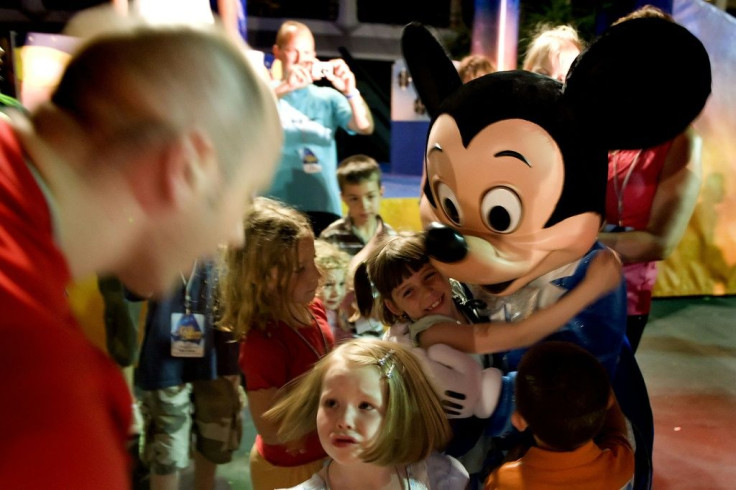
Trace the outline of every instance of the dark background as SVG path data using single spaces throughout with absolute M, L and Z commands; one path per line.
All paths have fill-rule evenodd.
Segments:
M 105 0 L 0 0 L 0 46 L 4 51 L 0 68 L 0 93 L 16 97 L 14 69 L 11 53 L 11 45 L 22 45 L 26 32 L 60 32 L 67 20 L 78 10 L 109 2 Z M 469 52 L 475 0 L 460 0 L 460 15 L 450 19 L 450 0 L 356 0 L 358 22 L 403 25 L 411 21 L 419 21 L 428 25 L 449 30 L 454 34 L 446 47 L 451 56 L 458 59 Z M 384 163 L 389 161 L 391 133 L 390 108 L 391 73 L 392 61 L 354 58 L 347 50 L 341 49 L 341 54 L 356 75 L 361 92 L 372 110 L 376 124 L 374 135 L 348 137 L 343 133 L 337 133 L 339 159 L 355 153 L 366 153 Z M 633 10 L 638 5 L 636 0 L 538 0 L 521 2 L 519 33 L 519 61 L 523 59 L 528 40 L 539 23 L 544 22 L 554 25 L 564 23 L 574 25 L 586 41 L 590 41 L 613 20 Z M 339 13 L 339 0 L 246 0 L 248 16 L 270 19 L 294 18 L 312 20 L 335 21 Z M 269 53 L 275 36 L 274 30 L 255 31 L 248 29 L 248 43 L 255 48 Z M 671 7 L 671 0 L 651 2 Z M 210 0 L 214 7 L 217 0 Z M 728 13 L 735 14 L 732 7 Z

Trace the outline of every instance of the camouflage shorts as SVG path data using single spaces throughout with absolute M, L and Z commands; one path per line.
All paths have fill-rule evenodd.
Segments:
M 200 381 L 154 391 L 144 391 L 141 397 L 141 407 L 145 428 L 142 434 L 141 459 L 154 474 L 169 474 L 189 466 L 192 437 L 198 451 L 210 461 L 219 464 L 230 462 L 233 453 L 239 446 L 242 434 L 242 412 L 245 396 L 240 385 L 239 375 L 221 377 L 210 381 Z

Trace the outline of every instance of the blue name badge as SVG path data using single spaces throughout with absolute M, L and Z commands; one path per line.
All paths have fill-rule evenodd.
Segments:
M 305 147 L 299 150 L 300 156 L 302 160 L 304 172 L 309 174 L 322 172 L 322 168 L 318 159 L 314 152 L 307 147 Z
M 171 356 L 176 357 L 198 358 L 204 357 L 205 341 L 203 326 L 204 324 L 204 315 L 200 314 L 192 314 L 172 313 L 171 320 Z

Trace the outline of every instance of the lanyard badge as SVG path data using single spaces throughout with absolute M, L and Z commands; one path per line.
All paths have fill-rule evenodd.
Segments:
M 184 284 L 184 305 L 185 313 L 172 313 L 171 318 L 171 355 L 175 357 L 198 358 L 204 357 L 205 341 L 204 331 L 205 323 L 204 315 L 200 313 L 192 313 L 192 308 L 196 306 L 197 300 L 193 301 L 192 292 L 197 272 L 197 262 L 195 262 L 189 279 L 185 280 L 182 273 L 182 280 Z M 197 292 L 194 297 L 199 297 Z
M 199 358 L 204 357 L 205 340 L 204 335 L 204 314 L 192 314 L 172 313 L 171 320 L 171 355 L 174 357 L 180 357 Z

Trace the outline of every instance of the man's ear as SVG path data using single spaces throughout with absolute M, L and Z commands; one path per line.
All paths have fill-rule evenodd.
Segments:
M 514 427 L 522 433 L 528 426 L 528 424 L 518 411 L 514 411 L 511 416 L 511 422 Z
M 162 175 L 161 186 L 162 194 L 169 204 L 179 208 L 189 199 L 198 194 L 216 192 L 215 185 L 221 180 L 220 171 L 213 146 L 209 137 L 198 129 L 193 129 L 179 137 L 169 145 L 163 156 L 164 171 Z
M 383 299 L 384 304 L 388 309 L 392 313 L 397 317 L 401 317 L 404 313 L 391 299 Z
M 145 149 L 136 165 L 132 185 L 137 198 L 143 208 L 151 212 L 162 209 L 179 208 L 194 196 L 201 193 L 215 192 L 212 188 L 221 178 L 214 150 L 210 140 L 201 130 L 195 129 L 159 143 L 156 147 Z
M 380 196 L 383 197 L 385 192 L 385 188 L 382 184 L 380 187 Z

